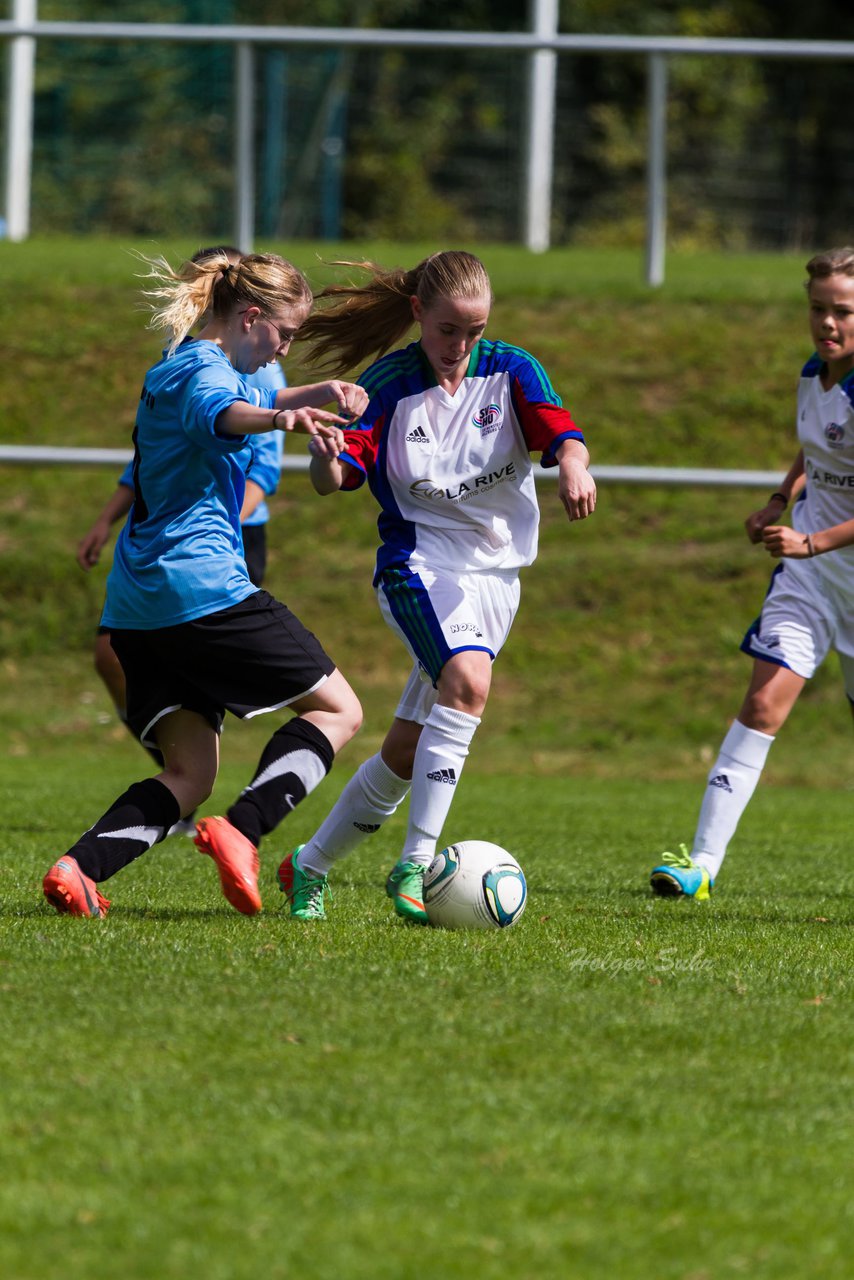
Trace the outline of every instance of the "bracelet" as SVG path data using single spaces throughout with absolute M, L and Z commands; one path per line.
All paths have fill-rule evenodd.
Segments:
M 777 491 L 770 496 L 769 503 L 778 498 L 783 504 L 783 509 L 787 508 L 789 503 L 789 499 L 784 493 Z
M 280 409 L 275 412 L 272 422 L 272 427 L 270 428 L 276 430 L 276 425 L 278 417 L 281 413 L 287 412 L 283 409 Z
M 811 534 L 807 533 L 805 536 L 805 542 L 808 549 L 808 557 L 812 558 L 815 554 L 815 552 L 812 541 Z

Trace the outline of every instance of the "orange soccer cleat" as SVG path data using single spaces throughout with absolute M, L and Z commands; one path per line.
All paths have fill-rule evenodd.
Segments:
M 261 897 L 258 888 L 259 860 L 256 847 L 224 817 L 216 816 L 202 819 L 196 826 L 195 844 L 204 853 L 212 857 L 217 867 L 224 896 L 240 912 L 247 915 L 255 915 L 261 908 Z
M 98 890 L 96 883 L 82 872 L 76 860 L 69 855 L 65 855 L 54 864 L 43 879 L 43 891 L 46 898 L 58 913 L 84 917 L 105 917 L 111 903 Z

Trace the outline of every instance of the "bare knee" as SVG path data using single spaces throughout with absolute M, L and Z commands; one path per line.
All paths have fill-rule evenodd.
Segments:
M 491 681 L 491 672 L 489 668 L 478 667 L 452 670 L 446 667 L 440 676 L 437 687 L 443 704 L 477 717 L 481 716 L 486 705 Z
M 216 777 L 216 771 L 199 768 L 186 768 L 174 762 L 168 762 L 160 776 L 160 781 L 169 788 L 178 801 L 183 818 L 194 811 L 211 795 Z
M 788 668 L 756 660 L 749 687 L 738 716 L 739 721 L 748 728 L 774 736 L 785 722 L 806 682 L 804 678 Z
M 360 701 L 351 690 L 351 695 L 341 713 L 343 718 L 342 733 L 346 734 L 344 741 L 350 741 L 362 727 L 363 721 L 363 711 Z

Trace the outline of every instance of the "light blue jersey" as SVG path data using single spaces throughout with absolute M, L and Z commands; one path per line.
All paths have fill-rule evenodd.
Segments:
M 284 431 L 277 430 L 255 436 L 240 453 L 240 461 L 247 479 L 252 479 L 269 497 L 276 491 L 280 477 L 285 438 Z M 259 368 L 255 373 L 243 375 L 245 381 L 252 387 L 275 390 L 286 388 L 287 382 L 280 364 L 275 361 Z M 243 521 L 243 525 L 254 526 L 265 524 L 269 521 L 269 508 L 263 499 L 249 517 Z M 130 460 L 117 483 L 134 490 L 134 461 Z
M 252 480 L 270 497 L 276 490 L 280 477 L 285 435 L 283 431 L 278 430 L 253 437 L 242 459 L 246 478 Z M 286 380 L 280 364 L 274 361 L 259 368 L 255 373 L 243 376 L 250 386 L 269 389 L 274 391 L 286 387 Z M 267 523 L 269 519 L 269 510 L 263 499 L 243 523 L 247 526 L 255 526 Z
M 117 541 L 101 623 L 106 628 L 153 630 L 202 617 L 240 602 L 256 590 L 246 572 L 239 518 L 246 483 L 240 454 L 253 443 L 252 437 L 217 434 L 215 424 L 220 413 L 239 400 L 264 408 L 273 408 L 277 390 L 253 388 L 214 344 L 187 338 L 170 357 L 164 357 L 146 374 L 134 431 L 135 455 L 133 466 L 134 505 Z

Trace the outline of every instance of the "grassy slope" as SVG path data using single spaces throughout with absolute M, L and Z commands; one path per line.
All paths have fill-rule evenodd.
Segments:
M 108 887 L 116 905 L 104 923 L 56 918 L 39 901 L 42 870 L 139 767 L 140 753 L 113 720 L 86 658 L 105 575 L 87 579 L 72 565 L 73 542 L 113 484 L 109 473 L 6 470 L 0 473 L 0 590 L 5 762 L 0 781 L 5 833 L 0 864 L 0 1144 L 7 1159 L 0 1189 L 0 1272 L 11 1280 L 258 1280 L 525 1278 L 708 1280 L 848 1276 L 846 1162 L 850 1148 L 850 880 L 847 841 L 849 724 L 832 667 L 817 679 L 773 755 L 769 781 L 810 784 L 761 788 L 744 821 L 723 890 L 705 907 L 652 901 L 644 885 L 652 852 L 691 829 L 700 777 L 747 675 L 734 644 L 761 597 L 768 566 L 739 533 L 754 494 L 604 489 L 597 519 L 568 530 L 545 484 L 542 547 L 455 810 L 455 830 L 512 842 L 532 883 L 528 913 L 509 935 L 459 936 L 395 927 L 381 889 L 402 818 L 338 871 L 332 919 L 321 931 L 287 928 L 278 913 L 271 874 L 288 841 L 313 828 L 338 784 L 336 775 L 263 850 L 265 913 L 248 921 L 222 905 L 212 868 L 177 839 L 157 848 Z M 636 257 L 558 254 L 540 261 L 486 249 L 499 294 L 494 330 L 540 353 L 589 435 L 597 461 L 780 467 L 790 458 L 792 381 L 804 350 L 798 264 L 770 260 L 673 263 L 667 290 L 653 298 L 640 285 Z M 132 270 L 122 248 L 88 245 L 0 246 L 3 440 L 125 444 L 139 379 L 152 347 L 131 302 Z M 277 501 L 271 585 L 315 624 L 367 702 L 369 722 L 342 762 L 342 773 L 375 746 L 403 668 L 367 592 L 375 520 L 369 500 L 315 500 L 297 476 Z M 264 726 L 230 728 L 212 812 L 230 799 L 258 750 Z M 750 369 L 749 392 L 733 371 Z
M 604 488 L 595 520 L 568 529 L 548 481 L 540 486 L 544 513 L 540 559 L 524 580 L 524 607 L 496 673 L 496 688 L 480 742 L 492 765 L 567 772 L 698 777 L 740 700 L 748 670 L 736 644 L 761 602 L 771 563 L 743 539 L 742 521 L 759 497 L 755 492 Z M 799 261 L 768 257 L 671 259 L 665 289 L 652 293 L 641 284 L 641 262 L 635 254 L 559 252 L 541 257 L 485 246 L 497 296 L 491 331 L 535 351 L 586 431 L 596 463 L 785 468 L 794 452 L 792 413 L 795 376 L 807 349 Z M 8 354 L 0 371 L 4 442 L 127 445 L 142 372 L 157 345 L 139 309 L 139 263 L 124 245 L 63 241 L 0 247 L 4 284 L 0 313 Z M 105 568 L 86 578 L 73 564 L 72 546 L 114 484 L 111 471 L 0 469 L 0 651 L 10 676 L 0 697 L 13 751 L 30 751 L 33 716 L 46 717 L 58 739 L 84 733 L 89 750 L 103 740 L 107 703 L 90 671 L 86 652 L 103 590 Z M 313 624 L 365 699 L 369 719 L 357 752 L 372 747 L 393 703 L 404 664 L 378 618 L 368 585 L 374 546 L 374 511 L 369 495 L 318 500 L 299 474 L 288 479 L 274 502 L 270 586 Z M 784 734 L 772 757 L 768 779 L 848 786 L 849 720 L 831 659 L 796 709 L 796 731 Z M 320 283 L 329 276 L 316 245 L 283 246 Z M 413 261 L 421 250 L 379 245 L 364 250 L 383 261 Z M 254 738 L 240 730 L 228 750 L 255 752 Z M 191 246 L 149 246 L 177 257 Z

